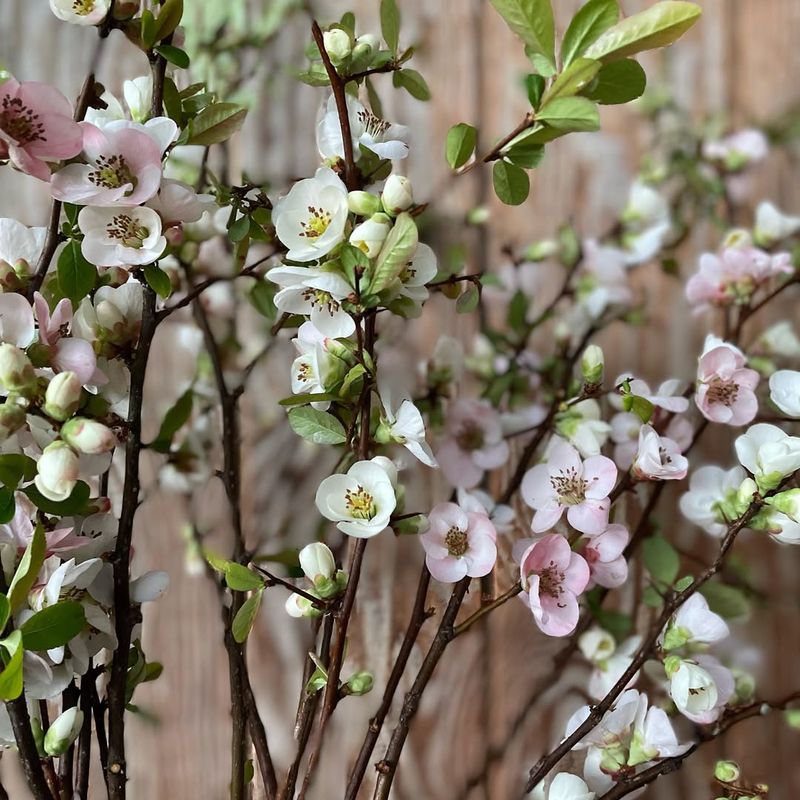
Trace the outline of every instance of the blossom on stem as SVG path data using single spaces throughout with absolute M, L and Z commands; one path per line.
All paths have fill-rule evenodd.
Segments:
M 100 24 L 105 18 L 110 8 L 111 0 L 50 0 L 50 7 L 55 16 L 61 20 L 73 24 L 85 26 L 94 26 Z
M 567 636 L 576 628 L 579 616 L 578 598 L 587 586 L 590 576 L 589 566 L 581 555 L 572 551 L 566 538 L 557 534 L 550 534 L 534 542 L 522 555 L 520 565 L 520 579 L 523 590 L 521 597 L 531 610 L 538 627 L 545 633 L 552 636 Z
M 382 532 L 387 526 L 397 503 L 395 494 L 396 470 L 389 459 L 379 456 L 370 460 L 355 462 L 345 474 L 331 475 L 323 480 L 317 490 L 315 502 L 320 513 L 328 519 L 337 523 L 337 528 L 349 536 L 360 538 L 370 538 Z
M 54 501 L 63 501 L 69 497 L 79 477 L 79 464 L 78 457 L 66 443 L 61 441 L 54 441 L 45 448 L 37 462 L 37 474 L 35 478 L 36 488 L 47 498 Z
M 800 372 L 793 370 L 778 370 L 769 377 L 770 398 L 783 414 L 792 417 L 800 417 Z
M 679 506 L 684 516 L 710 534 L 718 537 L 725 534 L 729 522 L 737 516 L 735 503 L 738 489 L 747 474 L 739 465 L 727 471 L 716 465 L 706 465 L 694 471 L 690 477 L 689 490 L 680 497 Z
M 403 393 L 397 391 L 390 380 L 379 378 L 379 394 L 383 411 L 380 425 L 376 434 L 376 440 L 383 443 L 394 442 L 401 444 L 420 461 L 430 467 L 438 467 L 438 463 L 426 441 L 425 427 L 422 415 L 411 399 Z
M 697 724 L 707 724 L 716 720 L 724 709 L 725 705 L 733 694 L 735 686 L 731 672 L 711 656 L 700 655 L 690 659 L 683 659 L 677 656 L 668 656 L 663 664 L 669 680 L 668 692 L 680 713 Z
M 524 500 L 535 512 L 532 522 L 533 531 L 537 533 L 551 529 L 559 520 L 566 509 L 568 522 L 577 530 L 588 535 L 601 533 L 607 526 L 610 507 L 608 496 L 614 486 L 617 476 L 617 468 L 611 459 L 600 455 L 588 457 L 584 462 L 575 448 L 559 439 L 548 450 L 546 462 L 535 466 L 526 473 L 522 482 L 521 492 Z
M 600 534 L 586 539 L 581 552 L 589 566 L 591 575 L 591 583 L 608 588 L 615 588 L 622 585 L 627 580 L 628 572 L 628 566 L 623 553 L 630 537 L 628 530 L 622 524 L 611 524 Z
M 26 348 L 34 340 L 34 318 L 31 306 L 24 296 L 16 293 L 1 293 L 0 298 L 0 341 L 21 348 Z
M 82 132 L 80 127 L 73 119 L 70 104 L 58 90 L 44 83 L 30 81 L 21 83 L 12 77 L 0 84 L 0 160 L 8 159 L 19 169 L 43 181 L 49 181 L 51 173 L 47 163 L 72 158 L 82 150 Z
M 121 208 L 87 206 L 82 209 L 78 216 L 78 224 L 84 236 L 81 246 L 82 253 L 89 262 L 97 266 L 111 267 L 116 266 L 145 265 L 156 261 L 162 254 L 168 243 L 162 233 L 161 219 L 155 211 L 146 207 Z
M 666 436 L 661 436 L 649 425 L 642 425 L 639 432 L 638 449 L 631 468 L 633 476 L 640 480 L 680 480 L 686 476 L 688 469 L 688 460 L 682 455 L 678 444 Z
M 783 214 L 772 202 L 764 201 L 757 206 L 755 214 L 754 237 L 758 244 L 765 247 L 770 247 L 800 231 L 800 217 Z
M 442 582 L 453 583 L 466 576 L 481 577 L 489 573 L 497 558 L 496 531 L 487 515 L 464 510 L 458 504 L 446 502 L 436 505 L 428 515 L 429 526 L 427 531 L 419 536 L 426 553 L 426 564 L 432 576 Z
M 597 793 L 590 791 L 585 781 L 575 775 L 565 772 L 559 772 L 554 777 L 545 779 L 536 786 L 530 796 L 531 800 L 595 800 Z
M 741 351 L 734 346 L 709 335 L 703 354 L 699 359 L 695 397 L 695 403 L 705 418 L 713 422 L 737 426 L 749 424 L 757 414 L 758 404 L 755 389 L 759 381 L 759 374 L 754 370 L 745 367 L 746 360 Z
M 661 644 L 665 650 L 672 650 L 690 644 L 710 644 L 726 638 L 729 634 L 729 629 L 722 617 L 710 610 L 707 600 L 701 593 L 695 593 L 688 598 L 674 614 L 662 635 Z
M 784 478 L 800 469 L 800 437 L 790 436 L 777 426 L 766 423 L 759 423 L 749 427 L 746 433 L 736 439 L 734 445 L 739 461 L 754 477 L 759 491 L 765 492 L 776 488 Z
M 766 135 L 758 129 L 749 128 L 737 131 L 722 138 L 709 140 L 703 143 L 702 153 L 704 158 L 713 161 L 721 162 L 724 167 L 729 170 L 738 170 L 753 163 L 763 160 L 769 152 L 769 145 Z

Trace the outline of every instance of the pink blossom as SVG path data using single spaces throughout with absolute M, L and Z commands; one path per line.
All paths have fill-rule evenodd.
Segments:
M 578 598 L 587 586 L 590 576 L 589 567 L 582 556 L 572 551 L 566 538 L 557 534 L 550 534 L 534 542 L 522 556 L 520 567 L 520 578 L 524 591 L 521 597 L 530 608 L 538 626 L 544 633 L 553 636 L 567 636 L 574 630 L 579 618 Z
M 705 253 L 700 257 L 698 272 L 689 279 L 686 286 L 686 295 L 689 302 L 700 310 L 709 306 L 723 306 L 746 303 L 757 289 L 775 275 L 793 272 L 789 253 L 780 253 L 773 255 L 752 246 L 725 247 L 719 254 Z
M 447 502 L 436 505 L 428 515 L 429 530 L 419 537 L 426 552 L 426 564 L 432 576 L 437 580 L 449 583 L 455 582 L 466 576 L 479 577 L 489 574 L 497 558 L 496 539 L 496 530 L 485 513 L 467 512 L 456 504 Z
M 107 206 L 136 206 L 152 198 L 158 191 L 162 175 L 161 153 L 158 144 L 147 133 L 132 127 L 113 128 L 109 126 L 102 129 L 84 121 L 81 125 L 83 132 L 83 152 L 88 163 L 76 163 L 67 165 L 53 175 L 51 182 L 51 194 L 55 199 L 82 205 Z
M 695 399 L 696 405 L 705 418 L 713 422 L 732 425 L 746 425 L 754 419 L 758 410 L 758 402 L 754 391 L 759 381 L 759 376 L 756 371 L 745 367 L 745 357 L 737 348 L 724 342 L 716 344 L 716 340 L 712 340 L 699 361 Z
M 489 403 L 481 400 L 459 399 L 449 405 L 445 428 L 446 438 L 435 455 L 446 479 L 455 487 L 472 488 L 479 483 L 485 471 L 499 467 L 507 461 L 509 454 L 508 444 L 503 438 L 503 432 L 499 416 Z
M 534 467 L 526 473 L 522 483 L 522 496 L 526 503 L 536 510 L 531 525 L 536 534 L 550 529 L 558 522 L 566 508 L 568 521 L 576 530 L 590 535 L 602 532 L 607 527 L 610 504 L 608 496 L 616 481 L 617 469 L 613 461 L 602 455 L 592 456 L 583 461 L 575 448 L 560 439 L 550 448 L 546 462 Z
M 688 461 L 681 453 L 680 446 L 671 439 L 665 436 L 660 436 L 651 425 L 642 425 L 639 432 L 638 447 L 632 466 L 632 473 L 638 480 L 679 480 L 686 476 L 688 469 Z
M 73 119 L 70 104 L 58 90 L 46 84 L 38 82 L 19 82 L 11 77 L 0 85 L 0 159 L 8 159 L 21 170 L 43 181 L 50 180 L 50 170 L 46 162 L 71 158 L 80 152 L 82 144 L 82 134 L 79 126 Z
M 682 413 L 687 411 L 689 404 L 688 399 L 681 394 L 686 384 L 678 379 L 670 379 L 661 383 L 657 390 L 653 391 L 645 381 L 638 378 L 631 377 L 629 373 L 623 373 L 614 381 L 617 386 L 627 382 L 631 394 L 645 398 L 657 409 L 656 414 L 662 411 L 670 413 Z M 623 409 L 623 399 L 621 395 L 611 395 L 610 400 L 614 408 Z
M 629 540 L 629 532 L 622 524 L 611 524 L 600 534 L 587 539 L 582 551 L 583 557 L 589 565 L 592 583 L 608 588 L 615 588 L 624 584 L 628 575 L 628 568 L 623 552 Z

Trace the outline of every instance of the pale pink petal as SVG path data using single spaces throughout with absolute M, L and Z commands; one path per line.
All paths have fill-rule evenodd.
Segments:
M 579 505 L 568 507 L 567 518 L 570 524 L 577 530 L 588 535 L 601 533 L 607 526 L 610 507 L 610 501 L 606 498 L 601 500 L 587 499 Z

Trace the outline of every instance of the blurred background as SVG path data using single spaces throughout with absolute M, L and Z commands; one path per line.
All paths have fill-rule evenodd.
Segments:
M 647 123 L 634 109 L 603 109 L 601 134 L 573 135 L 550 146 L 526 203 L 511 210 L 494 199 L 487 170 L 453 181 L 442 156 L 448 127 L 462 120 L 478 126 L 486 144 L 513 128 L 525 111 L 520 81 L 525 69 L 521 48 L 486 0 L 400 0 L 405 44 L 416 44 L 415 64 L 431 85 L 432 102 L 421 103 L 391 89 L 389 76 L 377 76 L 387 118 L 411 126 L 411 155 L 405 164 L 418 200 L 434 202 L 423 237 L 439 251 L 461 242 L 472 270 L 501 268 L 504 247 L 527 244 L 571 220 L 584 237 L 603 232 L 625 204 L 629 184 L 651 135 Z M 221 542 L 227 535 L 222 487 L 213 480 L 192 507 L 152 482 L 137 518 L 136 567 L 166 569 L 172 578 L 168 595 L 145 611 L 145 648 L 149 658 L 165 664 L 162 678 L 137 690 L 138 714 L 129 723 L 130 796 L 135 800 L 221 800 L 227 795 L 229 698 L 217 597 L 203 572 L 187 568 L 184 523 L 190 511 Z M 509 725 L 526 702 L 537 676 L 549 670 L 554 642 L 539 635 L 524 607 L 512 602 L 493 616 L 491 625 L 455 643 L 439 668 L 404 753 L 393 796 L 398 800 L 505 800 L 518 797 L 522 777 L 544 748 L 561 735 L 566 714 L 582 701 L 562 687 L 527 716 L 508 743 Z M 309 36 L 309 9 L 324 24 L 353 9 L 361 32 L 378 32 L 378 0 L 300 3 L 289 0 L 186 0 L 186 48 L 193 59 L 193 80 L 206 79 L 252 106 L 247 123 L 226 154 L 232 181 L 246 175 L 277 189 L 312 172 L 317 163 L 313 126 L 324 91 L 298 84 L 291 72 L 302 67 Z M 667 52 L 642 59 L 652 86 L 666 87 L 699 124 L 711 115 L 735 127 L 774 124 L 800 105 L 800 2 L 796 0 L 701 0 L 704 16 L 691 34 Z M 278 348 L 253 378 L 244 399 L 245 508 L 248 543 L 272 551 L 308 542 L 319 521 L 309 508 L 318 479 L 328 466 L 289 432 L 273 402 L 288 393 L 289 348 Z M 800 657 L 800 552 L 750 538 L 738 550 L 762 593 L 748 621 L 734 626 L 732 651 L 771 697 L 797 688 Z M 347 662 L 372 670 L 382 688 L 408 612 L 422 555 L 417 543 L 384 538 L 369 549 Z M 45 0 L 2 0 L 0 61 L 18 80 L 47 80 L 72 99 L 78 94 L 95 45 L 95 32 L 57 22 Z M 774 800 L 800 798 L 799 737 L 776 716 L 742 725 L 724 740 L 708 746 L 682 772 L 659 780 L 645 798 L 714 798 L 710 783 L 713 760 L 722 756 L 740 761 L 748 778 L 770 783 Z M 279 593 L 266 602 L 247 647 L 253 683 L 280 773 L 293 755 L 292 727 L 302 659 L 311 645 L 306 624 L 286 618 Z M 646 337 L 612 327 L 604 340 L 613 375 L 626 368 L 654 382 L 673 374 L 688 378 L 705 325 L 687 312 L 680 283 L 654 269 L 645 276 L 651 315 Z M 353 752 L 379 699 L 378 691 L 340 709 L 313 798 L 340 797 L 344 754 Z M 181 374 L 189 381 L 195 365 L 184 357 L 176 328 L 163 326 L 148 375 L 148 401 L 156 422 L 180 393 Z M 800 214 L 798 154 L 790 147 L 773 154 L 750 174 L 752 200 L 770 199 L 788 213 Z M 0 216 L 14 216 L 28 224 L 45 225 L 48 198 L 44 186 L 7 168 L 0 175 Z M 440 296 L 413 327 L 410 344 L 424 358 L 440 332 L 470 338 L 475 322 L 454 315 Z M 97 79 L 118 94 L 123 80 L 145 73 L 147 60 L 114 30 L 101 57 Z M 710 554 L 711 544 L 668 503 L 662 509 L 663 532 L 693 552 Z M 698 251 L 716 247 L 719 233 L 701 230 L 685 246 L 684 276 L 692 272 Z M 12 754 L 0 766 L 13 800 L 26 799 Z M 486 204 L 491 218 L 485 234 L 466 227 L 465 213 Z M 444 499 L 443 485 L 417 487 L 423 503 Z M 562 29 L 580 0 L 554 2 Z M 428 626 L 410 663 L 406 679 L 419 663 L 434 626 Z M 648 4 L 639 0 L 621 0 L 629 14 Z M 497 577 L 502 588 L 514 581 L 507 566 Z M 720 458 L 727 464 L 730 451 L 718 438 Z M 785 309 L 796 320 L 797 304 Z

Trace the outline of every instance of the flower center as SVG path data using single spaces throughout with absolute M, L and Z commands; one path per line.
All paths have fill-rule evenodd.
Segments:
M 125 159 L 122 155 L 112 155 L 110 156 L 100 156 L 96 159 L 95 168 L 89 175 L 90 182 L 97 186 L 112 189 L 131 184 L 134 188 L 137 182 Z
M 739 388 L 738 384 L 731 382 L 726 382 L 716 378 L 709 386 L 707 396 L 710 403 L 720 403 L 729 407 L 735 402 L 738 396 Z
M 463 556 L 468 551 L 468 540 L 467 533 L 455 527 L 451 527 L 446 534 L 444 542 L 450 556 L 457 557 Z
M 90 14 L 94 10 L 95 0 L 74 0 L 72 6 L 73 12 L 80 16 L 84 16 Z
M 297 369 L 297 380 L 304 382 L 310 382 L 313 378 L 313 371 L 310 363 L 306 362 L 301 362 Z
M 326 309 L 332 317 L 339 309 L 341 305 L 327 292 L 313 288 L 307 288 L 303 291 L 303 295 L 304 300 L 310 303 L 312 307 L 318 307 L 321 309 Z
M 331 224 L 332 217 L 328 211 L 314 206 L 308 206 L 308 219 L 299 221 L 302 229 L 299 235 L 310 239 L 315 239 L 323 235 Z
M 479 449 L 484 445 L 484 434 L 481 428 L 472 421 L 466 421 L 461 427 L 456 437 L 456 441 L 461 449 L 467 451 L 471 451 Z
M 366 520 L 371 519 L 375 514 L 376 510 L 373 496 L 359 485 L 356 490 L 348 489 L 345 494 L 345 501 L 347 509 L 351 517 Z
M 107 233 L 110 237 L 118 240 L 126 247 L 140 249 L 143 245 L 144 240 L 148 237 L 150 232 L 148 228 L 140 224 L 128 214 L 120 214 L 113 217 L 112 222 L 106 226 Z
M 24 145 L 37 141 L 48 141 L 44 133 L 44 125 L 39 120 L 39 115 L 25 105 L 18 97 L 3 97 L 0 113 L 0 128 L 18 143 Z
M 551 485 L 558 496 L 561 505 L 578 505 L 585 500 L 585 493 L 589 483 L 578 475 L 576 468 L 572 467 L 566 470 L 562 470 L 558 475 L 551 475 L 550 479 Z
M 398 276 L 401 283 L 406 283 L 415 277 L 418 271 L 412 267 L 412 263 L 410 260 Z
M 366 133 L 370 135 L 375 140 L 379 140 L 390 126 L 390 123 L 377 117 L 366 109 L 358 112 L 358 118 L 364 127 Z
M 540 593 L 555 598 L 560 597 L 563 593 L 562 584 L 565 578 L 564 573 L 558 570 L 554 562 L 551 561 L 550 564 L 539 572 L 540 589 Z

